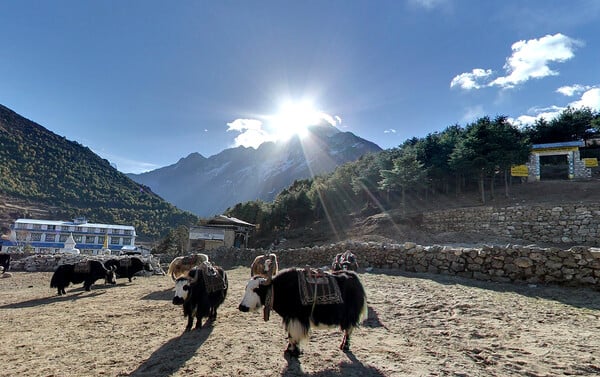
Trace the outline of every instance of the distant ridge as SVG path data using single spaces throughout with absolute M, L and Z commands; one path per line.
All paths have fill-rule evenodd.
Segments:
M 303 138 L 294 137 L 287 141 L 262 143 L 257 149 L 244 147 L 230 148 L 208 158 L 196 153 L 191 154 L 172 165 L 141 174 L 127 174 L 135 181 L 148 187 L 178 207 L 204 217 L 220 214 L 237 203 L 256 200 L 272 201 L 281 190 L 291 185 L 294 181 L 333 171 L 339 165 L 356 160 L 364 154 L 382 151 L 380 147 L 349 132 L 342 132 L 330 125 L 320 125 L 309 128 L 309 135 Z

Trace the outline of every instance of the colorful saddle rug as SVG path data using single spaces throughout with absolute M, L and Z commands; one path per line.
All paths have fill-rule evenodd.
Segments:
M 298 280 L 300 293 L 301 305 L 326 304 L 338 304 L 343 303 L 343 299 L 341 293 L 337 280 L 329 273 L 314 269 L 307 268 L 305 269 L 298 269 Z
M 211 293 L 222 290 L 226 289 L 227 287 L 226 281 L 219 274 L 216 268 L 209 262 L 204 262 L 198 267 L 202 274 L 207 293 Z

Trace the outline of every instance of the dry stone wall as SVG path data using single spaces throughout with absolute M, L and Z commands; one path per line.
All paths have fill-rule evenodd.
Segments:
M 372 267 L 404 271 L 454 275 L 468 278 L 501 282 L 514 282 L 534 284 L 553 284 L 575 286 L 600 287 L 600 248 L 585 246 L 578 246 L 567 249 L 514 245 L 471 248 L 435 245 L 431 246 L 424 246 L 409 242 L 401 244 L 392 244 L 369 242 L 352 242 L 348 241 L 329 245 L 307 248 L 272 250 L 224 248 L 207 251 L 210 260 L 226 268 L 241 266 L 249 267 L 255 257 L 271 251 L 277 255 L 280 268 L 309 266 L 319 268 L 329 268 L 335 255 L 349 249 L 357 256 L 361 272 Z M 10 269 L 14 271 L 52 271 L 60 264 L 77 262 L 81 256 L 35 255 L 13 261 Z M 157 273 L 164 273 L 160 268 L 158 258 L 154 257 L 151 261 Z
M 557 206 L 515 206 L 499 208 L 489 207 L 476 207 L 437 211 L 423 214 L 423 227 L 431 231 L 440 232 L 485 232 L 489 234 L 526 240 L 535 243 L 572 244 L 595 246 L 600 246 L 600 209 L 597 205 L 591 204 L 576 203 Z
M 402 244 L 389 244 L 369 242 L 342 242 L 326 246 L 269 251 L 277 254 L 280 268 L 295 266 L 329 267 L 335 255 L 346 250 L 351 250 L 357 257 L 361 270 L 371 267 L 413 272 L 423 272 L 439 274 L 455 275 L 468 278 L 501 282 L 516 282 L 534 284 L 555 284 L 562 285 L 600 287 L 600 249 L 586 246 L 578 246 L 567 249 L 512 245 L 502 246 L 484 246 L 480 248 L 469 248 L 434 245 L 430 246 L 423 246 L 410 242 Z M 239 265 L 249 266 L 256 256 L 264 254 L 265 250 L 217 249 L 208 253 L 210 260 L 227 268 Z
M 11 257 L 10 270 L 13 271 L 40 272 L 54 272 L 58 266 L 64 264 L 75 264 L 83 259 L 90 259 L 99 260 L 103 262 L 109 259 L 121 259 L 127 257 L 109 256 L 95 256 L 91 257 L 83 255 L 57 254 L 36 254 L 32 255 L 22 254 L 13 254 Z M 155 274 L 164 274 L 164 272 L 161 268 L 159 259 L 151 256 L 136 256 L 144 262 L 150 263 L 151 267 L 154 271 Z

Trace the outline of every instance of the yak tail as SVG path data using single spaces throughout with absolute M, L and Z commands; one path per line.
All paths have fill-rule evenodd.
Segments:
M 58 284 L 56 273 L 54 275 L 53 273 L 50 284 L 50 288 L 57 288 L 57 282 Z
M 367 298 L 366 294 L 362 297 L 364 297 L 364 300 L 363 305 L 361 309 L 361 311 L 359 315 L 359 323 L 362 323 L 362 321 L 367 319 L 368 317 L 368 309 Z

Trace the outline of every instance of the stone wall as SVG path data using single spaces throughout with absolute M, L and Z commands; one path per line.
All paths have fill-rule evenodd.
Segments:
M 454 247 L 437 245 L 423 246 L 409 242 L 402 244 L 389 244 L 370 242 L 351 242 L 347 241 L 320 247 L 277 250 L 270 250 L 277 255 L 280 268 L 309 266 L 323 268 L 328 268 L 336 254 L 350 249 L 357 256 L 361 272 L 371 267 L 404 271 L 454 275 L 473 279 L 503 282 L 517 282 L 535 284 L 551 284 L 578 286 L 600 287 L 600 249 L 586 246 L 579 246 L 566 249 L 514 245 L 510 246 L 486 246 L 479 248 Z M 249 267 L 256 256 L 264 254 L 266 250 L 252 249 L 220 248 L 206 252 L 211 261 L 226 268 L 241 266 Z M 57 265 L 65 263 L 75 263 L 81 256 L 34 255 L 11 262 L 11 271 L 53 271 Z M 154 257 L 152 263 L 158 266 L 158 258 Z M 159 265 L 157 273 L 162 273 Z
M 535 284 L 556 284 L 560 285 L 600 287 L 600 249 L 583 246 L 573 247 L 567 250 L 556 248 L 542 248 L 530 246 L 486 246 L 479 248 L 466 248 L 435 245 L 431 246 L 422 246 L 409 242 L 402 244 L 387 244 L 368 242 L 343 242 L 326 246 L 272 251 L 277 254 L 280 268 L 295 266 L 329 267 L 335 255 L 349 249 L 357 256 L 361 270 L 371 267 L 413 272 L 425 272 L 439 274 L 455 275 L 468 278 L 501 282 L 517 282 Z M 218 249 L 208 253 L 210 260 L 227 268 L 240 265 L 249 266 L 256 256 L 263 254 L 265 250 Z
M 54 272 L 58 266 L 64 264 L 74 264 L 83 259 L 91 259 L 103 261 L 103 262 L 109 259 L 122 259 L 127 257 L 111 256 L 93 256 L 93 257 L 82 255 L 60 254 L 36 254 L 32 255 L 24 254 L 12 254 L 11 257 L 10 270 L 13 271 L 40 272 Z M 159 259 L 152 256 L 136 256 L 144 262 L 149 262 L 154 271 L 155 274 L 164 274 L 161 268 Z
M 545 206 L 541 205 L 529 206 L 516 206 L 500 208 L 486 207 L 477 207 L 438 211 L 423 214 L 423 227 L 431 231 L 440 232 L 483 232 L 500 236 L 516 238 L 538 243 L 551 243 L 556 244 L 600 246 L 600 208 L 591 204 L 566 204 L 559 206 Z

